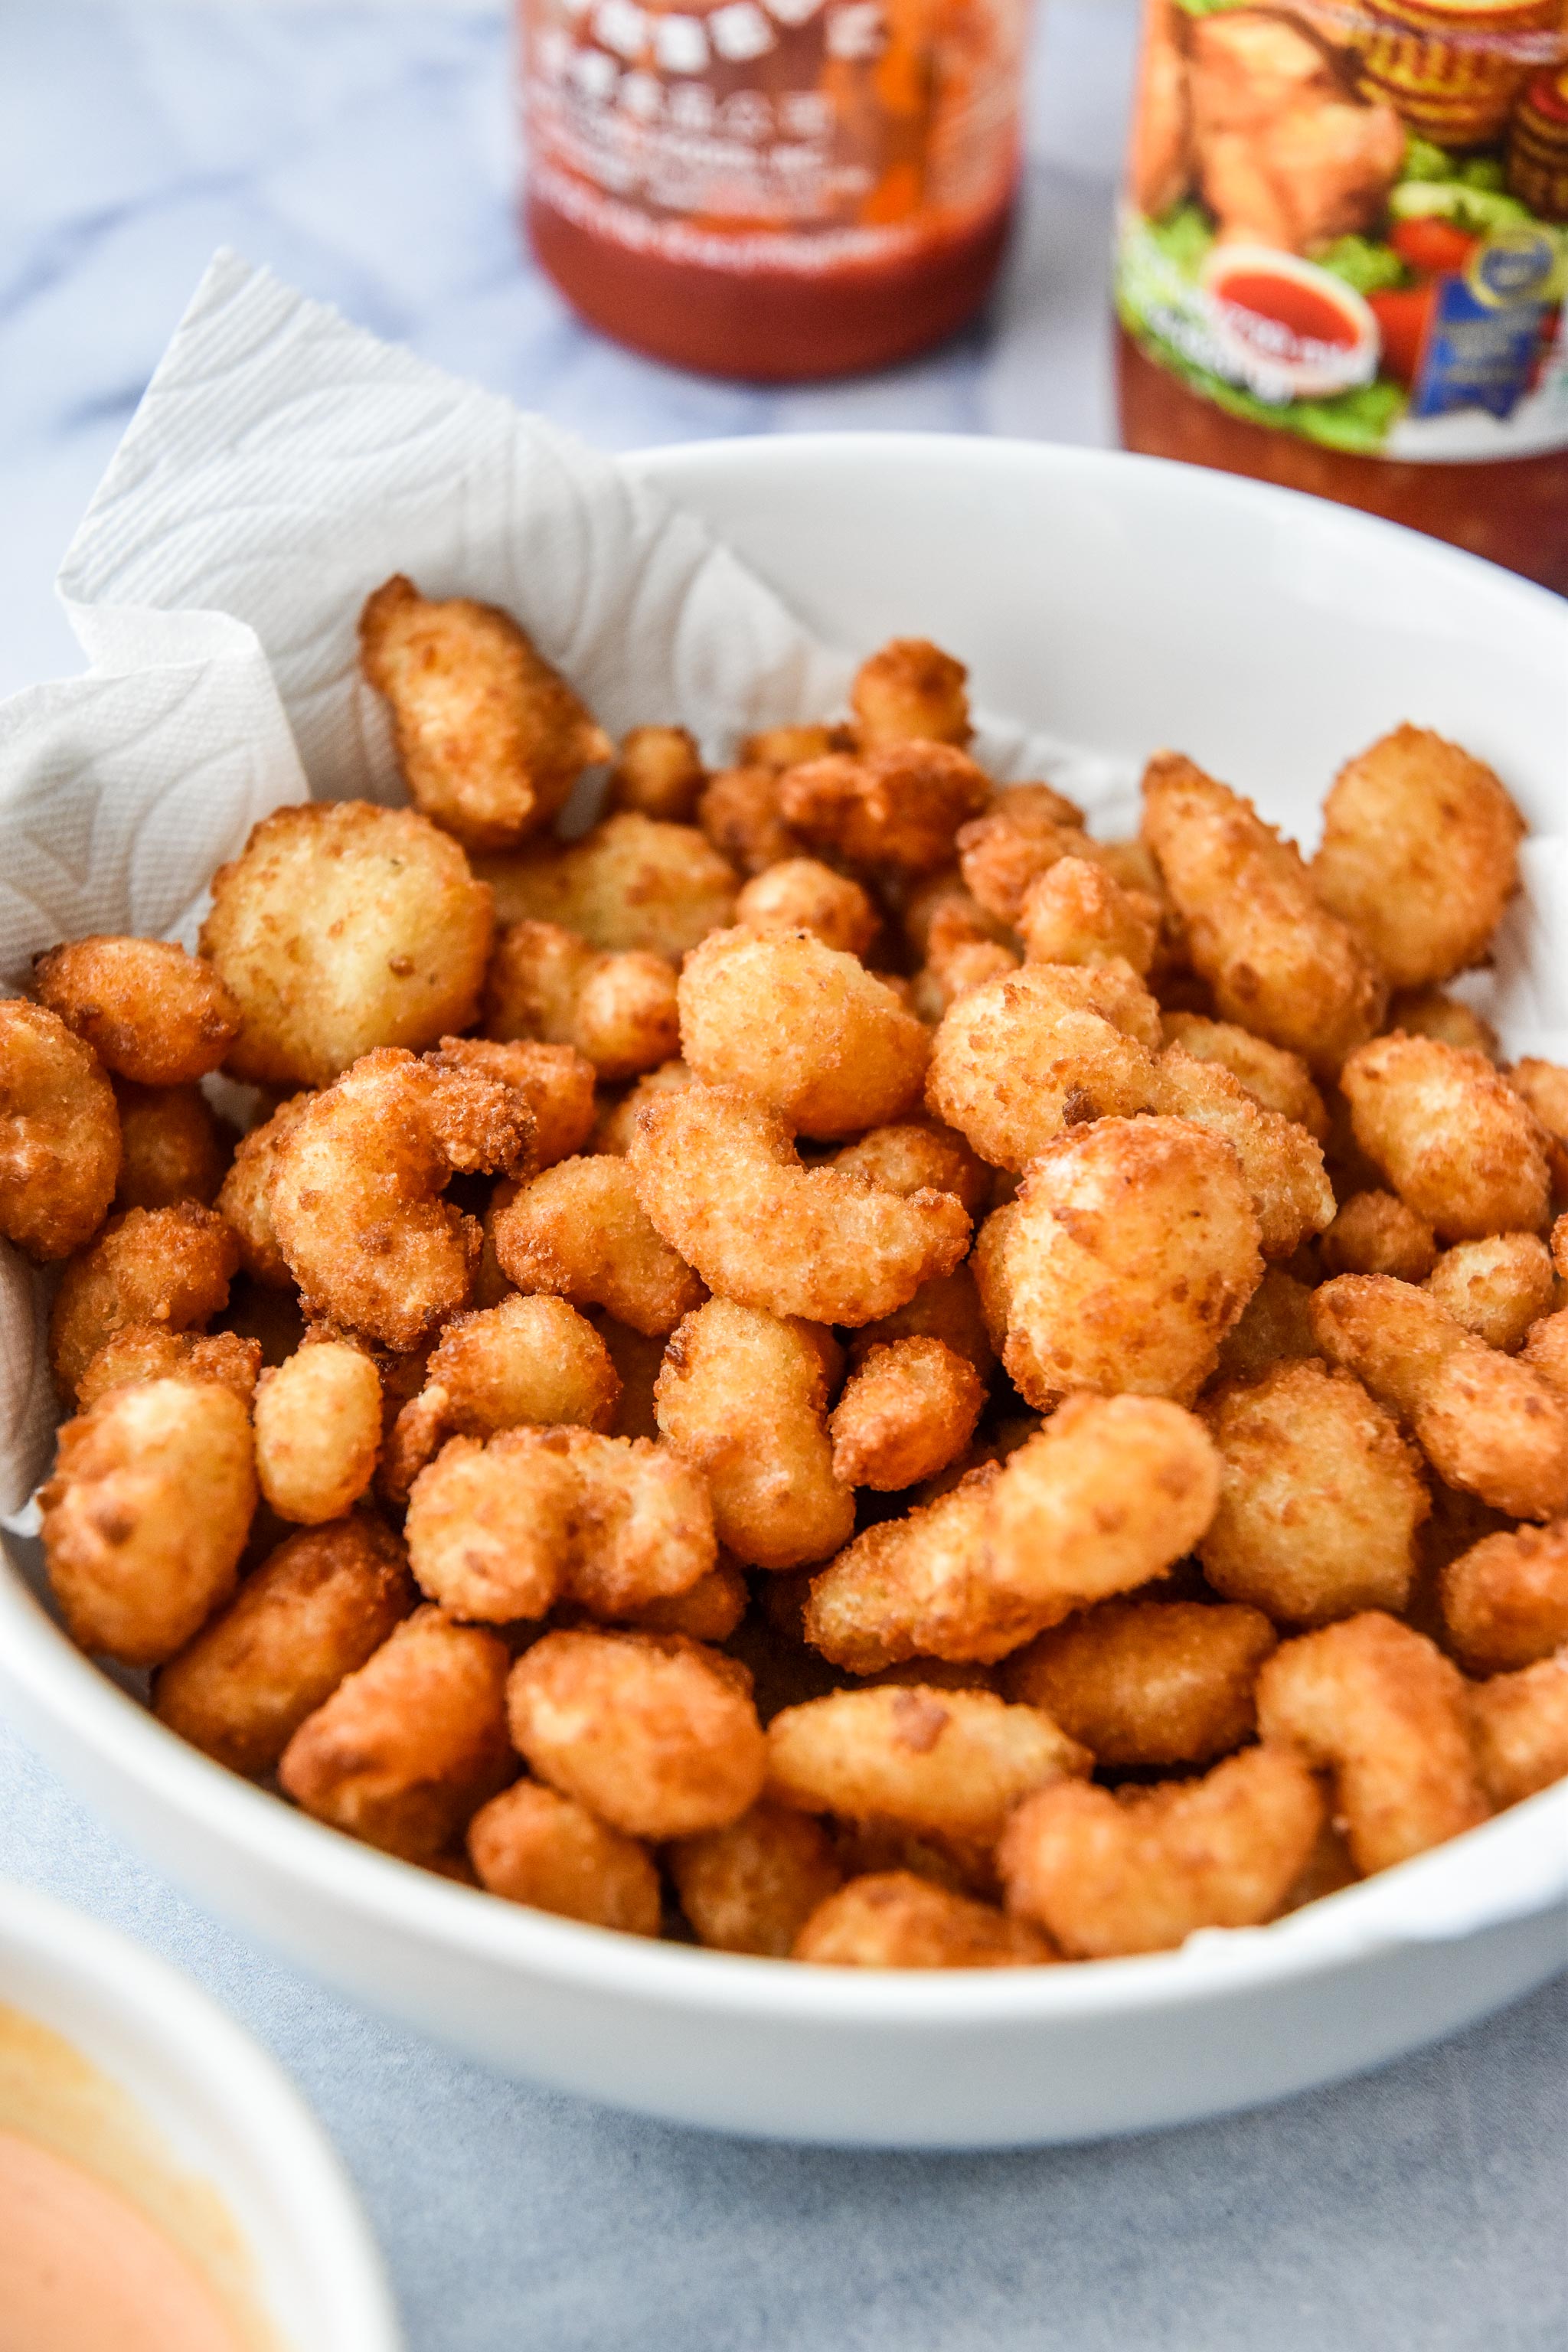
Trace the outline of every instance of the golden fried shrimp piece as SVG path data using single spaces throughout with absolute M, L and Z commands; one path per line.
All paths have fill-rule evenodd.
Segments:
M 1568 1402 L 1526 1359 L 1503 1356 L 1469 1333 L 1428 1293 L 1386 1277 L 1345 1276 L 1314 1291 L 1310 1313 L 1321 1354 L 1357 1375 L 1377 1400 L 1408 1427 L 1441 1478 L 1515 1517 L 1546 1520 L 1568 1508 Z
M 175 1334 L 206 1323 L 224 1307 L 238 1261 L 237 1244 L 219 1214 L 189 1201 L 156 1212 L 134 1209 L 110 1219 L 89 1247 L 72 1258 L 64 1270 L 50 1318 L 50 1365 L 62 1393 L 73 1398 L 79 1379 L 97 1352 L 128 1324 L 154 1323 Z
M 1217 1376 L 1227 1381 L 1255 1381 L 1274 1364 L 1292 1359 L 1315 1356 L 1318 1349 L 1310 1317 L 1310 1288 L 1278 1265 L 1268 1267 L 1237 1323 L 1220 1346 Z
M 881 1820 L 985 1843 L 999 1838 L 1010 1810 L 1036 1788 L 1090 1769 L 1091 1758 L 1046 1715 L 1033 1706 L 1010 1706 L 992 1692 L 905 1685 L 845 1690 L 783 1710 L 767 1728 L 767 1790 L 772 1801 L 800 1811 Z
M 742 1570 L 721 1555 L 718 1565 L 682 1593 L 663 1596 L 640 1606 L 624 1620 L 628 1628 L 654 1633 L 683 1635 L 703 1643 L 725 1643 L 741 1623 L 749 1605 L 749 1591 Z
M 968 889 L 956 865 L 951 865 L 911 883 L 902 895 L 900 919 L 911 960 L 917 963 L 926 961 L 931 954 L 932 927 L 942 918 L 951 918 L 973 936 L 1005 945 L 1016 959 L 1016 943 L 1008 925 L 987 912 Z
M 1041 1965 L 1058 1958 L 1047 1940 L 1026 1921 L 1011 1920 L 992 1906 L 951 1891 L 909 1871 L 888 1871 L 858 1877 L 819 1904 L 796 1935 L 792 1955 L 795 1959 L 826 1966 L 887 1969 L 967 1969 Z
M 584 768 L 612 757 L 613 745 L 580 699 L 506 612 L 466 598 L 427 601 L 404 575 L 394 575 L 367 599 L 359 624 L 362 665 L 367 680 L 390 703 L 398 764 L 416 806 L 475 849 L 504 849 L 558 813 Z
M 1439 1250 L 1432 1226 L 1395 1194 L 1375 1190 L 1352 1192 L 1345 1200 L 1321 1239 L 1321 1262 L 1328 1274 L 1386 1275 L 1410 1284 L 1423 1283 L 1436 1263 Z
M 826 946 L 811 932 L 774 933 L 742 928 L 713 933 L 687 957 L 679 983 L 680 1050 L 694 1076 L 710 1086 L 731 1087 L 778 1112 L 794 1131 L 825 1139 L 851 1135 L 896 1119 L 919 1100 L 931 1045 L 927 1030 L 855 957 Z
M 1330 1073 L 1379 1025 L 1387 993 L 1382 975 L 1349 926 L 1321 902 L 1298 849 L 1258 818 L 1250 803 L 1210 778 L 1182 755 L 1163 752 L 1151 761 L 1144 776 L 1144 833 L 1187 929 L 1192 965 L 1214 990 L 1218 1014 L 1302 1055 L 1314 1071 Z
M 931 1120 L 921 1118 L 872 1129 L 833 1155 L 831 1165 L 867 1176 L 876 1184 L 907 1197 L 925 1188 L 952 1192 L 973 1216 L 988 1202 L 992 1174 L 956 1131 Z
M 359 1511 L 347 1518 L 290 1535 L 241 1585 L 232 1602 L 156 1674 L 153 1710 L 165 1726 L 234 1771 L 255 1778 L 272 1771 L 298 1727 L 379 1649 L 416 1600 L 402 1544 L 374 1514 Z
M 972 1364 L 934 1339 L 911 1337 L 869 1349 L 849 1380 L 830 1421 L 834 1475 L 845 1485 L 894 1492 L 936 1475 L 964 1451 L 972 1437 L 985 1399 L 985 1388 Z
M 835 752 L 788 770 L 779 778 L 778 803 L 783 820 L 808 845 L 833 851 L 853 866 L 921 876 L 952 862 L 958 828 L 990 803 L 992 782 L 967 753 L 948 742 L 889 739 L 858 753 Z
M 1015 947 L 994 939 L 990 919 L 982 915 L 978 919 L 956 900 L 948 900 L 935 908 L 926 927 L 926 961 L 913 982 L 912 1003 L 921 1019 L 938 1024 L 950 1005 L 967 993 L 1019 969 L 1021 959 Z
M 1394 1034 L 1375 1039 L 1350 1056 L 1341 1076 L 1357 1141 L 1410 1207 L 1449 1241 L 1540 1229 L 1549 1212 L 1549 1180 L 1542 1131 L 1528 1105 L 1482 1055 L 1459 1052 L 1433 1040 Z
M 1484 1675 L 1531 1665 L 1568 1643 L 1568 1519 L 1542 1528 L 1526 1527 L 1486 1537 L 1442 1568 L 1438 1582 L 1442 1616 L 1450 1644 L 1468 1672 Z
M 863 751 L 916 740 L 963 747 L 971 737 L 965 666 L 925 639 L 893 639 L 862 663 L 851 686 L 850 703 L 855 715 L 857 740 Z
M 782 773 L 784 770 L 826 755 L 830 752 L 855 749 L 855 731 L 847 726 L 815 723 L 779 725 L 750 734 L 741 743 L 739 756 L 742 764 Z
M 175 944 L 150 939 L 96 935 L 52 949 L 34 959 L 35 985 L 39 1001 L 91 1046 L 107 1070 L 143 1087 L 166 1087 L 193 1082 L 218 1066 L 241 1027 L 241 1006 L 216 971 Z
M 1526 827 L 1496 773 L 1457 745 L 1428 730 L 1404 723 L 1342 767 L 1324 803 L 1322 841 L 1311 865 L 1311 879 L 1321 900 L 1351 927 L 1396 987 L 1413 988 L 1439 982 L 1480 961 L 1518 880 L 1518 845 Z
M 91 1357 L 78 1383 L 77 1399 L 79 1411 L 85 1412 L 110 1389 L 153 1380 L 184 1379 L 216 1383 L 230 1389 L 247 1410 L 252 1402 L 263 1354 L 259 1342 L 225 1331 L 210 1336 L 173 1332 L 163 1325 L 148 1322 L 124 1325 Z
M 931 1111 L 963 1134 L 980 1157 L 998 1167 L 1020 1170 L 1065 1129 L 1105 1116 L 1128 1116 L 1153 1108 L 1156 1087 L 1153 1055 L 1159 1045 L 1159 1009 L 1129 966 L 1116 961 L 1095 968 L 1034 963 L 971 989 L 949 1007 L 933 1039 L 925 1097 Z
M 635 811 L 624 811 L 607 817 L 574 843 L 541 842 L 510 857 L 477 860 L 476 872 L 494 888 L 498 920 L 505 926 L 526 919 L 572 930 L 596 950 L 658 955 L 673 965 L 710 930 L 732 921 L 737 882 L 735 870 L 695 825 L 658 822 Z
M 678 1090 L 694 1082 L 693 1075 L 683 1061 L 676 1057 L 638 1076 L 622 1096 L 604 1099 L 597 1111 L 588 1147 L 591 1153 L 623 1157 L 628 1152 L 638 1116 L 645 1105 L 660 1093 Z
M 1002 1841 L 998 1857 L 1010 1912 L 1039 1923 L 1069 1957 L 1096 1959 L 1176 1948 L 1199 1928 L 1256 1927 L 1278 1916 L 1313 1851 L 1324 1818 L 1323 1801 L 1311 1774 L 1291 1756 L 1265 1747 L 1227 1758 L 1202 1779 L 1117 1792 L 1075 1781 L 1041 1791 L 1018 1808 Z
M 854 1525 L 854 1494 L 836 1475 L 826 1414 L 837 1354 L 829 1335 L 807 1324 L 716 1297 L 683 1319 L 670 1341 L 653 1390 L 658 1426 L 667 1444 L 699 1471 L 707 1482 L 719 1538 L 740 1561 L 780 1570 L 824 1558 L 847 1541 Z
M 727 1826 L 750 1810 L 762 1791 L 767 1751 L 743 1667 L 723 1654 L 680 1637 L 564 1629 L 547 1633 L 519 1659 L 509 1678 L 508 1706 L 512 1740 L 538 1777 L 629 1835 L 657 1839 L 679 1838 Z
M 1312 1626 L 1372 1608 L 1404 1610 L 1415 1574 L 1415 1531 L 1429 1514 L 1428 1496 L 1415 1458 L 1391 1418 L 1351 1373 L 1307 1360 L 1276 1364 L 1253 1383 L 1223 1386 L 1205 1401 L 1204 1414 L 1222 1465 L 1218 1507 L 1196 1549 L 1210 1584 L 1230 1600 L 1250 1603 L 1279 1622 Z
M 1530 1106 L 1543 1136 L 1554 1202 L 1558 1205 L 1568 1200 L 1568 1070 L 1543 1059 L 1526 1057 L 1502 1073 L 1508 1084 Z
M 609 953 L 592 950 L 577 934 L 552 924 L 526 919 L 512 924 L 501 934 L 486 981 L 486 1029 L 491 1041 L 536 1040 L 573 1047 L 592 1065 L 597 1076 L 610 1082 L 635 1076 L 677 1055 L 680 1040 L 675 975 L 666 960 L 648 952 Z
M 480 1884 L 491 1894 L 548 1913 L 631 1934 L 657 1937 L 660 1930 L 662 1901 L 658 1870 L 644 1845 L 596 1818 L 584 1805 L 526 1778 L 513 1783 L 482 1807 L 469 1824 L 466 1845 Z
M 114 1095 L 95 1054 L 56 1014 L 20 999 L 0 1000 L 0 1232 L 37 1261 L 58 1259 L 84 1247 L 101 1223 L 113 1198 L 121 1165 L 121 1132 Z
M 1539 1318 L 1531 1328 L 1519 1357 L 1522 1364 L 1568 1402 L 1568 1310 L 1561 1310 Z
M 881 918 L 873 901 L 858 884 L 813 857 L 787 857 L 754 875 L 741 890 L 734 908 L 734 923 L 756 932 L 786 932 L 807 929 L 827 948 L 859 958 L 864 956 L 881 929 Z
M 976 1276 L 993 1334 L 1003 1333 L 1003 1362 L 1029 1403 L 1045 1411 L 1076 1389 L 1161 1395 L 1189 1402 L 1214 1370 L 1220 1346 L 1262 1276 L 1258 1222 L 1232 1146 L 1183 1120 L 1161 1118 L 1100 1119 L 1056 1137 L 1029 1169 L 1014 1203 L 993 1213 L 975 1254 Z
M 1029 961 L 1049 964 L 1097 965 L 1116 960 L 1127 963 L 1142 979 L 1153 963 L 1161 932 L 1160 905 L 1148 892 L 1126 889 L 1102 863 L 1070 855 L 1061 857 L 1029 884 L 1019 908 L 1016 925 Z
M 726 1827 L 676 1843 L 667 1858 L 684 1912 L 700 1943 L 708 1948 L 780 1958 L 787 1958 L 808 1917 L 841 1884 L 843 1874 L 822 1826 L 807 1816 L 763 1802 Z
M 858 1370 L 872 1349 L 913 1338 L 930 1338 L 968 1360 L 983 1381 L 988 1381 L 996 1363 L 970 1265 L 964 1262 L 945 1276 L 934 1277 L 923 1285 L 905 1306 L 857 1331 L 849 1348 L 850 1368 Z
M 1302 1243 L 1331 1223 L 1336 1207 L 1321 1146 L 1302 1126 L 1264 1107 L 1229 1070 L 1190 1055 L 1181 1045 L 1168 1045 L 1154 1067 L 1154 1108 L 1170 1117 L 1183 1118 L 1229 1143 L 1235 1151 L 1258 1221 L 1265 1258 L 1290 1258 Z
M 519 1426 L 575 1425 L 605 1434 L 615 1425 L 621 1384 L 605 1341 L 586 1318 L 557 1297 L 509 1294 L 497 1306 L 456 1316 L 447 1324 L 426 1366 L 424 1386 L 398 1412 L 382 1467 L 382 1488 L 394 1502 L 405 1500 L 414 1479 L 451 1435 L 485 1437 Z
M 628 1159 L 601 1153 L 563 1161 L 520 1188 L 509 1203 L 497 1209 L 492 1230 L 497 1257 L 507 1277 L 524 1292 L 550 1292 L 578 1307 L 599 1306 L 618 1321 L 649 1337 L 665 1335 L 704 1297 L 702 1283 L 645 1213 Z
M 271 1217 L 270 1191 L 278 1150 L 315 1096 L 308 1090 L 288 1097 L 274 1113 L 241 1139 L 216 1197 L 216 1207 L 237 1237 L 242 1267 L 254 1280 L 272 1289 L 291 1289 L 294 1278 L 280 1246 Z
M 578 1429 L 522 1427 L 502 1431 L 488 1440 L 452 1438 L 413 1484 L 405 1525 L 412 1570 L 425 1593 L 464 1619 L 500 1623 L 542 1616 L 562 1594 L 601 1615 L 622 1616 L 689 1590 L 714 1569 L 716 1555 L 711 1512 L 701 1477 L 675 1454 L 645 1440 L 614 1439 Z
M 1278 1643 L 1268 1617 L 1250 1607 L 1133 1599 L 1108 1601 L 1043 1633 L 1005 1663 L 1001 1676 L 1006 1698 L 1042 1708 L 1103 1765 L 1141 1767 L 1208 1762 L 1240 1746 L 1255 1730 L 1254 1685 L 1259 1665 Z
M 212 879 L 213 908 L 201 931 L 201 950 L 241 1005 L 243 1024 L 225 1065 L 236 1078 L 264 1086 L 325 1086 L 365 1053 L 382 1046 L 423 1047 L 475 1022 L 494 929 L 490 893 L 474 879 L 458 843 L 416 812 L 347 802 L 281 808 L 255 826 L 240 856 L 219 868 Z
M 1496 1030 L 1468 1005 L 1436 988 L 1396 989 L 1390 1001 L 1386 1021 L 1388 1030 L 1402 1030 L 1412 1036 L 1428 1036 L 1459 1050 L 1478 1052 L 1495 1062 L 1499 1057 L 1500 1043 Z
M 1028 887 L 1061 856 L 1094 857 L 1095 846 L 1084 832 L 1082 814 L 1074 803 L 1045 783 L 1016 784 L 999 793 L 992 807 L 963 826 L 955 841 L 963 885 L 986 914 L 1003 925 L 1016 926 Z
M 231 1160 L 234 1135 L 217 1118 L 196 1085 L 148 1088 L 121 1080 L 114 1088 L 123 1151 L 115 1200 L 117 1207 L 163 1208 L 191 1199 L 210 1206 L 219 1191 Z
M 230 1387 L 175 1377 L 113 1388 L 60 1430 L 56 1467 L 39 1495 L 42 1540 L 50 1582 L 72 1637 L 82 1649 L 142 1667 L 172 1657 L 231 1593 L 257 1499 L 248 1413 Z
M 532 1171 L 546 1168 L 580 1151 L 593 1129 L 595 1112 L 594 1065 L 569 1045 L 524 1040 L 499 1041 L 448 1036 L 426 1058 L 437 1070 L 474 1070 L 509 1087 L 521 1098 L 534 1124 L 529 1163 Z
M 1492 1347 L 1510 1353 L 1520 1347 L 1532 1325 L 1552 1308 L 1556 1282 L 1549 1252 L 1535 1233 L 1500 1233 L 1487 1239 L 1460 1242 L 1437 1259 L 1424 1286 L 1467 1328 Z
M 1496 1675 L 1468 1691 L 1473 1741 L 1480 1780 L 1494 1808 L 1505 1809 L 1568 1776 L 1568 1649 L 1516 1673 Z
M 786 823 L 781 812 L 781 769 L 771 760 L 752 760 L 748 752 L 748 762 L 713 776 L 698 802 L 698 824 L 713 849 L 742 875 L 753 876 L 778 862 L 808 854 L 809 844 Z M 814 748 L 809 758 L 820 756 Z
M 1352 1860 L 1363 1876 L 1389 1867 L 1474 1826 L 1488 1814 L 1471 1753 L 1463 1676 L 1431 1641 L 1381 1612 L 1369 1612 L 1285 1643 L 1260 1670 L 1257 1688 L 1259 1729 L 1264 1741 L 1296 1750 L 1308 1764 L 1332 1774 L 1336 1812 L 1344 1818 Z
M 721 1296 L 775 1315 L 858 1327 L 893 1313 L 934 1276 L 950 1274 L 967 1249 L 971 1221 L 958 1199 L 946 1192 L 922 1191 L 906 1198 L 835 1167 L 803 1168 L 784 1121 L 763 1105 L 728 1089 L 698 1085 L 661 1097 L 644 1109 L 627 1159 L 643 1210 L 667 1242 Z
M 1329 1136 L 1329 1118 L 1324 1101 L 1300 1055 L 1270 1044 L 1233 1023 L 1214 1020 L 1192 1012 L 1173 1011 L 1162 1013 L 1162 1031 L 1166 1045 L 1180 1045 L 1190 1056 L 1226 1067 L 1265 1108 L 1301 1125 L 1321 1144 Z
M 868 1675 L 917 1657 L 989 1663 L 1021 1645 L 1036 1630 L 1038 1619 L 984 1574 L 989 1502 L 1000 1469 L 994 1461 L 974 1468 L 930 1502 L 868 1528 L 813 1580 L 804 1615 L 804 1639 L 822 1655 L 857 1674 Z
M 279 1518 L 315 1527 L 343 1517 L 365 1492 L 374 1475 L 382 1437 L 382 1387 L 377 1369 L 367 1353 L 348 1340 L 307 1336 L 307 1342 L 282 1365 L 263 1373 L 258 1386 L 254 1414 L 257 1471 L 263 1496 Z
M 505 1696 L 509 1654 L 502 1640 L 479 1627 L 457 1624 L 438 1609 L 426 1605 L 400 1622 L 361 1668 L 350 1674 L 292 1735 L 279 1765 L 279 1784 L 304 1811 L 348 1834 L 410 1861 L 428 1861 L 454 1843 L 479 1808 L 515 1777 L 516 1762 L 507 1734 Z
M 622 740 L 607 787 L 606 804 L 609 809 L 633 811 L 653 821 L 690 824 L 707 779 L 698 745 L 688 730 L 676 726 L 647 725 L 632 728 Z

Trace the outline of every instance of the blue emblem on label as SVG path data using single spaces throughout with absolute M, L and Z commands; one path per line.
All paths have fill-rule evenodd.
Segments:
M 1477 408 L 1506 420 L 1529 387 L 1536 362 L 1546 307 L 1544 298 L 1557 261 L 1554 241 L 1540 229 L 1522 226 L 1500 232 L 1479 248 L 1461 277 L 1450 275 L 1440 281 L 1436 308 L 1426 333 L 1419 378 L 1413 391 L 1408 413 L 1412 418 L 1428 418 Z

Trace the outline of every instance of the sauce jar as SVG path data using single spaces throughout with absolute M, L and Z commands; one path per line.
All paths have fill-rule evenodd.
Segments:
M 1147 0 L 1141 71 L 1115 260 L 1121 434 L 1129 447 L 1217 467 L 1341 500 L 1425 530 L 1568 593 L 1568 348 L 1562 299 L 1568 286 L 1568 17 L 1563 0 L 1297 0 L 1276 9 L 1219 0 Z
M 986 299 L 1005 247 L 1017 174 L 1019 96 L 1026 0 L 521 0 L 522 86 L 527 147 L 526 226 L 542 266 L 590 323 L 645 354 L 706 373 L 759 382 L 813 379 L 876 367 L 912 354 L 956 330 Z

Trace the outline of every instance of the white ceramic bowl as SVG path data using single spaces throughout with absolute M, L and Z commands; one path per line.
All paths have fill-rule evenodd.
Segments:
M 335 1983 L 507 2069 L 671 2118 L 762 2135 L 912 2147 L 1029 2145 L 1181 2122 L 1281 2095 L 1386 2060 L 1514 1998 L 1568 1962 L 1568 1785 L 1545 1793 L 1462 1840 L 1263 1930 L 1199 1936 L 1179 1953 L 1072 1969 L 880 1977 L 741 1958 L 616 1936 L 522 1910 L 393 1862 L 320 1827 L 184 1748 L 71 1648 L 16 1575 L 0 1576 L 0 1682 L 26 1731 L 114 1822 L 202 1899 Z M 1177 744 L 1299 828 L 1346 755 L 1407 716 L 1459 739 L 1500 769 L 1537 829 L 1557 830 L 1567 804 L 1568 608 L 1543 592 L 1430 541 L 1348 511 L 1237 479 L 1121 456 L 952 438 L 841 436 L 694 446 L 640 457 L 638 473 L 702 515 L 825 635 L 857 649 L 893 634 L 926 634 L 963 653 L 986 708 L 1139 761 L 1156 745 Z
M 403 2342 L 374 2242 L 340 2163 L 300 2098 L 273 2063 L 186 1978 L 113 1931 L 34 1891 L 0 1882 L 0 2001 L 58 2034 L 125 2099 L 166 2147 L 174 2170 L 213 2190 L 242 2245 L 250 2308 L 270 2325 L 279 2352 L 398 2352 Z

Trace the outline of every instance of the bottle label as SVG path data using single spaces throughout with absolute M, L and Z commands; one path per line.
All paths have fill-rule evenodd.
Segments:
M 814 272 L 896 257 L 970 230 L 1007 202 L 1016 171 L 1017 100 L 1027 0 L 683 0 L 679 10 L 633 0 L 524 0 L 522 74 L 531 186 L 576 224 L 634 249 L 715 268 Z
M 1302 0 L 1266 9 L 1234 0 L 1147 0 L 1141 71 L 1115 262 L 1117 312 L 1144 353 L 1224 411 L 1349 454 L 1427 461 L 1497 460 L 1568 446 L 1568 21 L 1561 0 Z

